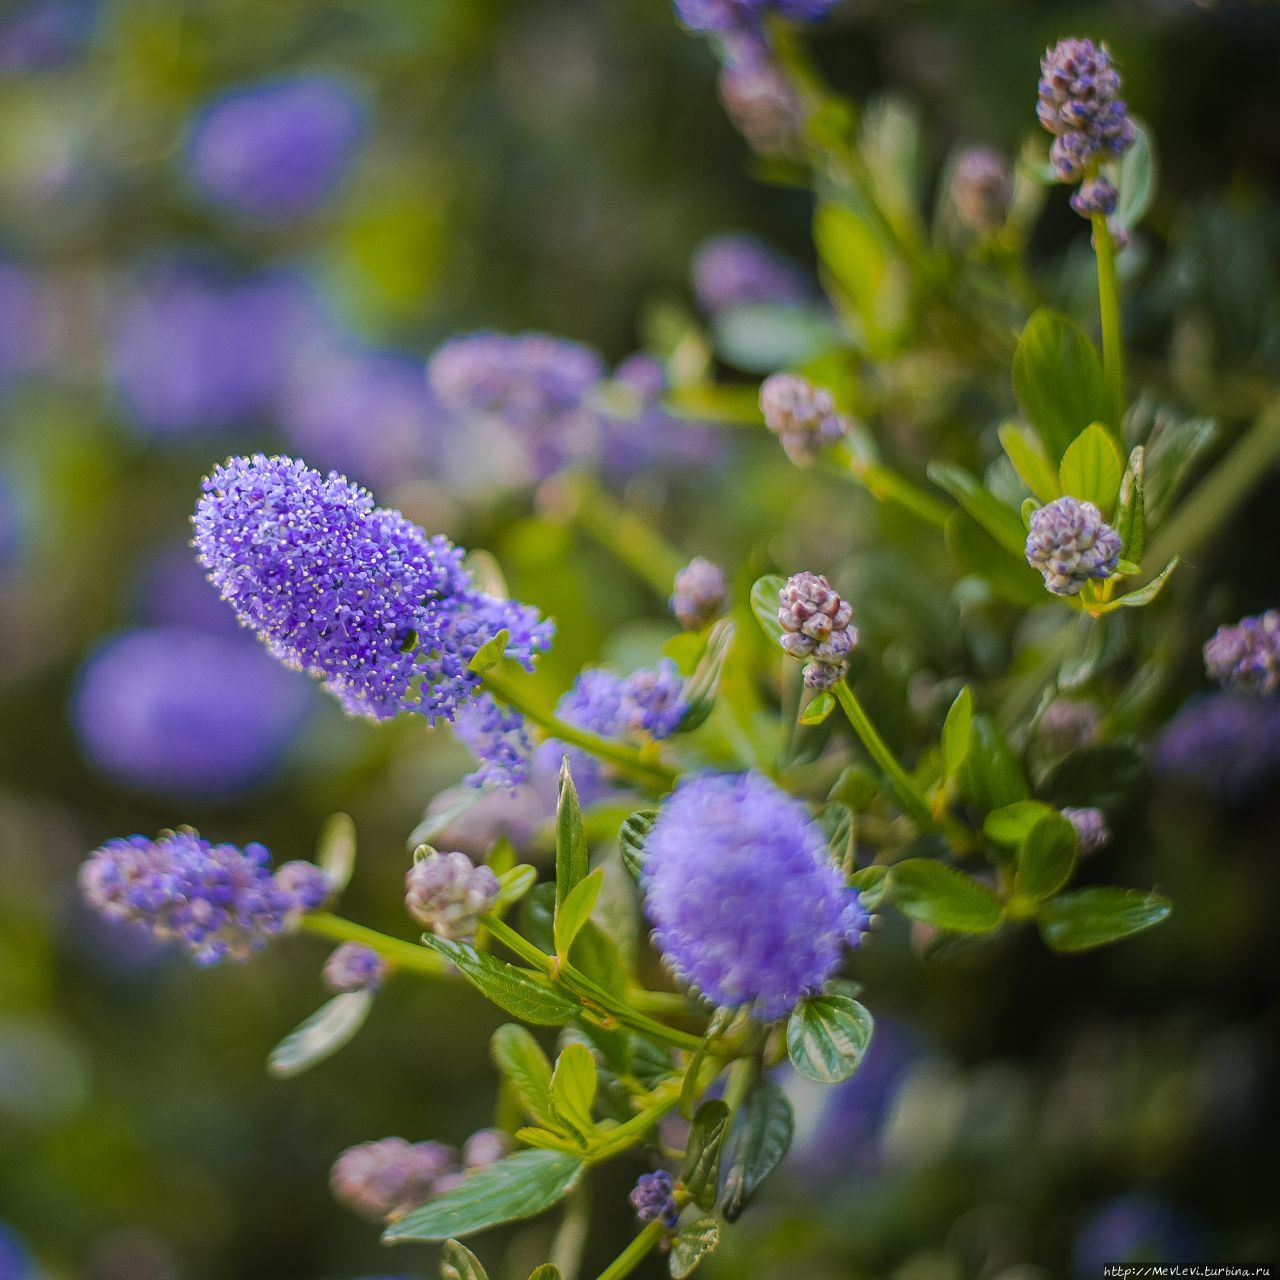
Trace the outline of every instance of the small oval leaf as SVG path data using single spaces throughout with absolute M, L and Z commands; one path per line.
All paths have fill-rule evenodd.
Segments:
M 781 1088 L 772 1080 L 764 1078 L 757 1082 L 738 1113 L 729 1148 L 723 1191 L 722 1214 L 728 1222 L 736 1221 L 762 1182 L 782 1160 L 790 1146 L 794 1130 L 794 1118 L 791 1105 Z
M 1001 923 L 1000 903 L 991 891 L 968 876 L 946 865 L 923 858 L 912 858 L 891 867 L 891 896 L 895 905 L 910 918 L 955 932 L 970 933 L 989 933 Z
M 719 1226 L 714 1218 L 706 1216 L 697 1219 L 679 1232 L 672 1245 L 668 1269 L 673 1280 L 684 1280 L 694 1272 L 703 1260 L 717 1248 L 719 1241 Z
M 753 585 L 750 596 L 751 609 L 767 638 L 775 645 L 780 646 L 783 629 L 778 619 L 778 613 L 780 605 L 780 593 L 786 581 L 782 576 L 775 574 L 761 576 Z
M 330 816 L 323 825 L 318 839 L 315 861 L 326 874 L 333 893 L 340 893 L 349 883 L 354 869 L 356 854 L 356 831 L 354 823 L 347 814 L 339 812 Z
M 507 964 L 486 953 L 479 952 L 470 945 L 426 934 L 422 941 L 452 963 L 483 994 L 500 1008 L 524 1021 L 539 1025 L 561 1025 L 573 1020 L 579 1010 L 578 1004 L 558 990 L 528 972 Z
M 695 1113 L 686 1145 L 686 1151 L 681 1179 L 692 1199 L 701 1208 L 709 1211 L 714 1208 L 717 1197 L 721 1157 L 730 1117 L 728 1106 L 722 1100 L 714 1099 L 703 1102 Z
M 366 1019 L 373 1003 L 373 992 L 366 990 L 338 994 L 304 1021 L 271 1051 L 267 1065 L 268 1073 L 277 1078 L 289 1078 L 300 1074 L 345 1046 L 357 1033 Z
M 836 1083 L 852 1076 L 860 1064 L 871 1041 L 874 1026 L 872 1016 L 864 1006 L 845 995 L 816 996 L 802 1001 L 792 1012 L 787 1023 L 787 1047 L 791 1063 L 800 1074 L 819 1083 Z
M 1053 950 L 1069 953 L 1083 951 L 1124 939 L 1163 922 L 1172 911 L 1172 903 L 1160 893 L 1107 887 L 1079 890 L 1059 896 L 1044 904 L 1038 915 L 1040 930 L 1045 941 Z
M 488 1280 L 488 1274 L 477 1257 L 457 1240 L 449 1239 L 445 1243 L 442 1253 L 441 1272 L 442 1280 Z

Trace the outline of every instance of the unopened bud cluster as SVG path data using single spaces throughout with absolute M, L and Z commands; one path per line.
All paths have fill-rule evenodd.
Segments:
M 696 557 L 676 574 L 669 604 L 672 613 L 686 630 L 699 630 L 723 613 L 727 600 L 727 584 L 724 572 L 719 566 L 701 557 Z
M 1055 595 L 1076 596 L 1089 580 L 1107 578 L 1115 573 L 1121 548 L 1120 535 L 1103 520 L 1102 514 L 1095 504 L 1070 497 L 1062 497 L 1032 513 L 1025 549 L 1027 562 L 1042 574 L 1046 588 Z
M 839 595 L 824 576 L 802 571 L 792 576 L 781 590 L 778 617 L 783 630 L 781 645 L 790 656 L 807 661 L 804 677 L 807 688 L 829 689 L 848 673 L 848 656 L 857 645 L 858 633 L 851 621 L 853 609 Z
M 806 466 L 813 462 L 824 449 L 837 443 L 848 434 L 850 427 L 848 419 L 837 413 L 833 396 L 826 389 L 816 388 L 801 376 L 779 372 L 766 379 L 760 390 L 760 408 L 769 429 L 777 435 L 788 457 L 797 465 Z
M 322 977 L 325 984 L 334 992 L 377 991 L 387 975 L 387 965 L 383 958 L 371 948 L 358 943 L 348 942 L 341 945 L 330 955 L 323 968 Z
M 488 866 L 475 866 L 465 854 L 458 852 L 431 852 L 413 865 L 406 876 L 406 906 L 412 916 L 440 937 L 457 941 L 468 940 L 474 936 L 481 918 L 496 902 L 500 889 L 496 875 Z
M 1262 614 L 1243 618 L 1236 624 L 1221 627 L 1204 646 L 1204 657 L 1207 674 L 1224 685 L 1250 695 L 1260 697 L 1274 694 L 1280 686 L 1280 609 L 1272 609 Z

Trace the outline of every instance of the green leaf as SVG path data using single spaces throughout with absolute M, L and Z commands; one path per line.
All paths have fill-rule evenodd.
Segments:
M 527 1280 L 561 1280 L 562 1273 L 556 1265 L 548 1263 L 535 1268 Z
M 816 308 L 792 304 L 758 303 L 733 307 L 718 314 L 712 323 L 715 346 L 726 362 L 738 369 L 753 373 L 768 374 L 778 369 L 801 365 L 835 343 L 837 336 L 830 314 Z
M 357 843 L 356 830 L 352 820 L 347 814 L 339 812 L 330 816 L 322 826 L 318 840 L 315 861 L 325 873 L 333 893 L 340 893 L 349 883 L 354 869 Z
M 591 1113 L 598 1086 L 598 1071 L 594 1056 L 584 1044 L 573 1042 L 565 1046 L 557 1060 L 551 1079 L 550 1090 L 550 1104 L 553 1115 L 565 1126 L 588 1141 L 597 1128 Z
M 295 1077 L 327 1058 L 349 1043 L 365 1022 L 373 1003 L 373 992 L 366 990 L 337 994 L 306 1019 L 275 1046 L 268 1057 L 267 1068 L 269 1074 L 277 1078 Z
M 435 1241 L 471 1235 L 497 1225 L 534 1216 L 557 1204 L 576 1184 L 585 1166 L 580 1156 L 548 1150 L 523 1150 L 467 1175 L 460 1184 L 389 1225 L 382 1237 L 384 1244 L 411 1241 Z
M 562 960 L 566 959 L 574 941 L 589 918 L 599 896 L 603 884 L 604 872 L 602 866 L 577 883 L 561 905 L 555 916 L 553 933 L 556 953 Z
M 1067 883 L 1075 864 L 1079 838 L 1072 823 L 1060 813 L 1051 812 L 1041 817 L 1026 835 L 1019 848 L 1014 879 L 1014 892 L 1020 897 L 1036 901 L 1051 897 Z
M 515 1024 L 505 1024 L 495 1031 L 490 1043 L 491 1055 L 495 1064 L 530 1119 L 549 1128 L 556 1127 L 550 1107 L 551 1065 L 541 1047 L 527 1029 Z
M 955 497 L 968 514 L 1009 553 L 1019 561 L 1025 563 L 1026 532 L 1019 513 L 1003 503 L 981 485 L 977 479 L 960 467 L 936 461 L 929 465 L 927 472 L 932 481 Z
M 904 276 L 897 263 L 890 259 L 883 244 L 868 224 L 853 211 L 841 204 L 823 203 L 817 209 L 814 221 L 814 238 L 820 260 L 831 278 L 829 288 L 855 328 L 861 331 L 862 344 L 868 351 L 878 354 L 894 350 L 908 314 L 908 302 Z
M 504 628 L 481 646 L 473 656 L 468 665 L 469 672 L 482 673 L 496 666 L 503 659 L 509 640 L 509 631 Z
M 1144 124 L 1134 121 L 1134 139 L 1119 163 L 1116 184 L 1118 194 L 1116 212 L 1111 216 L 1119 225 L 1128 229 L 1134 228 L 1146 214 L 1154 198 L 1158 179 L 1158 166 L 1151 136 Z
M 889 887 L 889 868 L 883 865 L 875 864 L 854 872 L 849 878 L 849 884 L 858 892 L 861 905 L 869 912 L 874 911 L 881 903 Z
M 1091 423 L 1107 419 L 1107 406 L 1101 361 L 1089 338 L 1071 321 L 1049 309 L 1040 309 L 1031 316 L 1018 341 L 1013 364 L 1013 384 L 1015 395 L 1026 417 L 1035 425 L 1048 450 L 1051 463 L 1061 457 L 1078 434 Z
M 1131 608 L 1144 607 L 1152 602 L 1160 593 L 1179 562 L 1179 557 L 1174 557 L 1159 574 L 1142 588 L 1118 597 L 1109 603 L 1111 608 L 1122 607 Z
M 1061 495 L 1058 476 L 1039 439 L 1031 428 L 1011 423 L 999 427 L 998 437 L 1017 474 L 1032 494 L 1042 502 L 1049 503 Z
M 593 921 L 588 920 L 580 932 L 569 954 L 570 963 L 582 974 L 618 998 L 626 997 L 630 977 L 618 946 L 610 935 Z
M 1046 815 L 1054 812 L 1050 806 L 1034 799 L 1015 802 L 987 814 L 983 826 L 984 833 L 992 842 L 1005 846 L 1015 848 L 1020 845 L 1035 825 Z
M 499 895 L 494 904 L 494 909 L 503 908 L 518 901 L 528 893 L 537 882 L 537 869 L 529 864 L 519 864 L 510 868 L 498 877 L 500 889 Z
M 673 1280 L 684 1280 L 694 1272 L 703 1260 L 717 1248 L 719 1241 L 719 1227 L 715 1219 L 708 1215 L 697 1219 L 679 1232 L 672 1245 L 669 1261 L 669 1273 Z
M 1128 800 L 1146 774 L 1146 757 L 1143 748 L 1135 740 L 1122 738 L 1092 747 L 1081 748 L 1071 752 L 1055 765 L 1040 785 L 1041 794 L 1054 808 L 1095 806 L 1104 809 L 1114 809 Z
M 1093 503 L 1108 517 L 1115 505 L 1125 467 L 1124 460 L 1111 433 L 1099 423 L 1092 423 L 1068 447 L 1062 459 L 1059 470 L 1062 493 Z
M 630 874 L 638 881 L 642 873 L 644 856 L 644 845 L 657 817 L 657 809 L 642 809 L 633 812 L 623 822 L 619 835 L 620 850 L 623 862 Z
M 441 1280 L 488 1280 L 488 1275 L 480 1261 L 471 1251 L 454 1239 L 450 1239 L 445 1242 L 441 1266 Z
M 727 1154 L 728 1162 L 723 1191 L 722 1214 L 728 1222 L 736 1221 L 762 1182 L 784 1157 L 791 1143 L 794 1129 L 794 1118 L 791 1105 L 781 1087 L 768 1078 L 761 1078 L 753 1087 L 738 1114 Z
M 791 1012 L 786 1029 L 788 1055 L 793 1066 L 800 1074 L 819 1083 L 836 1083 L 852 1076 L 860 1064 L 871 1041 L 873 1026 L 871 1014 L 860 1003 L 845 996 L 827 995 L 805 999 Z
M 1140 566 L 1145 551 L 1147 526 L 1145 510 L 1145 450 L 1139 445 L 1131 452 L 1127 469 L 1121 485 L 1118 511 L 1115 527 L 1121 538 L 1123 557 Z
M 962 791 L 983 814 L 1029 798 L 1029 790 L 1020 765 L 997 726 L 988 716 L 979 713 L 973 716 L 971 748 L 961 772 Z
M 1046 603 L 1046 595 L 1041 576 L 1026 563 L 1025 553 L 1020 561 L 1016 559 L 964 510 L 956 509 L 948 516 L 945 531 L 948 548 L 964 570 L 983 579 L 1000 599 L 1022 606 L 1034 606 Z
M 970 933 L 988 933 L 1001 923 L 1000 903 L 990 890 L 952 867 L 924 858 L 910 858 L 891 867 L 890 897 L 898 909 L 911 918 L 955 932 Z
M 681 1178 L 693 1201 L 701 1208 L 709 1211 L 714 1208 L 718 1192 L 720 1163 L 725 1140 L 728 1133 L 730 1116 L 728 1107 L 721 1099 L 704 1101 L 695 1112 L 686 1145 L 686 1151 Z
M 697 665 L 685 685 L 683 693 L 687 706 L 678 726 L 678 732 L 692 731 L 705 722 L 714 708 L 719 691 L 726 663 L 731 652 L 736 630 L 734 622 L 726 618 L 716 622 L 708 634 L 707 641 Z
M 783 629 L 778 619 L 780 603 L 780 593 L 786 581 L 782 576 L 775 574 L 761 576 L 753 585 L 750 596 L 751 609 L 766 636 L 775 645 L 780 646 Z
M 1038 916 L 1040 930 L 1045 942 L 1054 950 L 1068 953 L 1086 950 L 1120 940 L 1163 922 L 1172 911 L 1172 903 L 1160 893 L 1104 887 L 1084 889 L 1060 895 L 1043 905 Z
M 836 699 L 830 690 L 821 690 L 807 705 L 799 717 L 801 723 L 807 725 L 815 725 L 823 723 L 835 708 L 836 704 Z
M 852 868 L 856 851 L 856 822 L 854 813 L 849 807 L 838 801 L 828 801 L 816 815 L 826 837 L 833 859 L 842 866 Z
M 471 945 L 441 938 L 432 934 L 425 934 L 422 941 L 450 961 L 479 991 L 500 1008 L 524 1021 L 538 1025 L 561 1025 L 572 1021 L 579 1011 L 578 1004 L 542 979 L 497 959 L 488 953 L 479 952 Z
M 558 914 L 570 892 L 588 873 L 588 850 L 578 797 L 566 756 L 562 761 L 559 775 L 556 820 L 556 854 L 555 909 Z
M 944 775 L 949 779 L 956 776 L 968 755 L 972 743 L 973 697 L 971 687 L 965 686 L 954 700 L 944 722 L 941 739 Z

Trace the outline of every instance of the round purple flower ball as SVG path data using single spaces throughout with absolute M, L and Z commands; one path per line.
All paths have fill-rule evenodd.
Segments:
M 634 1188 L 629 1194 L 629 1198 L 638 1218 L 645 1223 L 661 1219 L 668 1229 L 674 1229 L 678 1221 L 679 1209 L 675 1199 L 673 1182 L 669 1173 L 663 1169 L 640 1175 Z
M 347 942 L 340 945 L 327 959 L 322 971 L 322 977 L 326 986 L 334 992 L 377 991 L 387 976 L 387 965 L 385 960 L 371 948 L 355 942 Z
M 1035 511 L 1031 516 L 1025 551 L 1028 563 L 1042 574 L 1046 588 L 1054 595 L 1076 596 L 1089 580 L 1109 578 L 1116 570 L 1121 547 L 1120 535 L 1105 522 L 1098 507 L 1092 503 L 1067 496 L 1058 499 Z
M 234 794 L 263 779 L 278 764 L 303 723 L 310 700 L 306 683 L 283 669 L 245 635 L 211 634 L 185 627 L 169 626 L 129 632 L 111 639 L 90 656 L 80 674 L 71 711 L 83 752 L 96 767 L 121 783 L 171 793 L 216 797 Z
M 704 775 L 684 781 L 663 805 L 646 843 L 643 881 L 646 911 L 654 926 L 654 941 L 669 968 L 715 1006 L 748 1006 L 762 1021 L 781 1018 L 806 996 L 818 992 L 839 967 L 845 946 L 857 943 L 868 922 L 855 890 L 849 889 L 831 859 L 824 836 L 804 805 L 755 772 L 738 775 Z
M 349 170 L 364 130 L 364 112 L 350 85 L 330 77 L 304 76 L 230 90 L 205 107 L 191 131 L 186 153 L 187 170 L 198 189 L 214 203 L 261 219 L 284 220 L 308 213 L 326 201 Z

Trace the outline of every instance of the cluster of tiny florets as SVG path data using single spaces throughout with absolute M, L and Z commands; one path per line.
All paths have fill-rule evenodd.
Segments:
M 79 884 L 87 903 L 109 919 L 146 927 L 157 939 L 181 941 L 199 964 L 208 965 L 226 959 L 243 959 L 287 928 L 301 913 L 321 906 L 331 891 L 324 871 L 310 863 L 287 863 L 272 874 L 268 849 L 261 845 L 214 844 L 187 828 L 151 839 L 138 835 L 110 840 L 91 855 L 80 869 Z
M 674 1185 L 669 1173 L 664 1169 L 640 1175 L 633 1190 L 629 1194 L 629 1198 L 638 1218 L 644 1222 L 652 1222 L 660 1219 L 668 1229 L 674 1229 L 678 1222 L 679 1210 L 674 1194 Z
M 1115 189 L 1097 176 L 1097 167 L 1106 158 L 1123 153 L 1133 143 L 1135 132 L 1124 101 L 1119 98 L 1120 79 L 1105 45 L 1098 46 L 1088 39 L 1066 38 L 1047 51 L 1042 61 L 1038 92 L 1037 115 L 1042 125 L 1055 136 L 1051 154 L 1051 164 L 1059 180 L 1073 184 L 1088 179 L 1071 203 L 1083 216 L 1114 211 Z
M 1243 618 L 1236 624 L 1221 627 L 1204 646 L 1204 658 L 1207 674 L 1225 686 L 1253 696 L 1269 696 L 1280 687 L 1280 609 L 1272 609 L 1262 614 Z
M 1087 856 L 1096 852 L 1110 842 L 1111 834 L 1104 812 L 1096 807 L 1067 807 L 1062 810 L 1062 814 L 1070 821 L 1076 832 L 1081 856 Z
M 718 82 L 719 95 L 729 117 L 755 151 L 768 156 L 791 152 L 797 148 L 803 121 L 801 104 L 783 74 L 767 42 L 754 35 L 729 36 L 723 40 L 723 63 Z
M 1151 759 L 1156 777 L 1171 782 L 1191 784 L 1224 801 L 1241 802 L 1263 791 L 1280 773 L 1280 700 L 1255 698 L 1235 692 L 1215 692 L 1192 699 L 1180 709 L 1156 739 Z
M 412 916 L 439 936 L 450 940 L 463 941 L 473 937 L 478 927 L 480 917 L 492 907 L 500 892 L 499 880 L 489 866 L 475 866 L 465 854 L 458 852 L 432 852 L 412 865 L 406 876 L 406 906 Z
M 206 479 L 194 519 L 195 544 L 212 583 L 279 660 L 317 676 L 350 712 L 382 719 L 405 710 L 419 711 L 431 720 L 452 718 L 480 684 L 467 665 L 480 646 L 504 627 L 511 634 L 506 653 L 527 665 L 550 645 L 550 628 L 531 608 L 476 592 L 462 563 L 462 551 L 441 537 L 431 538 L 397 511 L 376 507 L 371 494 L 333 472 L 326 477 L 293 459 L 260 455 L 232 458 Z
M 848 419 L 837 412 L 833 396 L 825 389 L 815 387 L 801 376 L 778 372 L 767 378 L 761 386 L 759 398 L 760 408 L 769 429 L 776 434 L 791 461 L 798 465 L 809 465 L 827 448 L 843 439 L 851 428 Z
M 381 986 L 387 975 L 387 965 L 384 959 L 370 947 L 354 942 L 342 943 L 329 957 L 322 970 L 323 981 L 329 989 L 336 992 L 375 991 Z
M 682 23 L 691 30 L 703 34 L 730 35 L 746 31 L 758 32 L 765 18 L 772 14 L 794 21 L 804 22 L 815 21 L 825 16 L 834 6 L 837 0 L 675 0 L 676 13 Z
M 728 589 L 725 574 L 719 566 L 702 557 L 696 557 L 676 574 L 669 604 L 672 613 L 686 630 L 699 630 L 719 616 L 726 608 Z
M 1025 550 L 1028 563 L 1042 574 L 1046 588 L 1056 595 L 1075 596 L 1091 579 L 1106 579 L 1115 573 L 1121 548 L 1120 536 L 1103 518 L 1097 505 L 1068 496 L 1060 498 L 1035 511 L 1031 517 Z
M 532 749 L 524 719 L 520 714 L 501 705 L 486 693 L 482 692 L 460 710 L 454 724 L 454 731 L 476 758 L 480 767 L 466 779 L 474 786 L 515 788 L 527 779 Z
M 780 591 L 778 617 L 784 633 L 781 639 L 782 648 L 791 656 L 806 662 L 804 677 L 807 688 L 829 689 L 847 674 L 849 656 L 857 645 L 858 633 L 852 622 L 852 608 L 835 590 L 824 576 L 805 571 L 793 575 Z
M 654 941 L 669 968 L 716 1006 L 749 1006 L 758 1017 L 769 1021 L 785 1015 L 800 999 L 821 989 L 839 966 L 845 945 L 856 945 L 869 923 L 855 891 L 848 888 L 832 861 L 822 832 L 802 804 L 759 774 L 705 775 L 684 781 L 663 805 L 646 843 L 643 881 L 647 914 L 654 926 Z
M 976 234 L 988 234 L 1002 227 L 1007 215 L 1012 195 L 1012 181 L 1008 164 L 1003 155 L 989 147 L 971 147 L 963 151 L 957 159 L 952 177 L 951 192 L 953 203 L 961 223 Z

